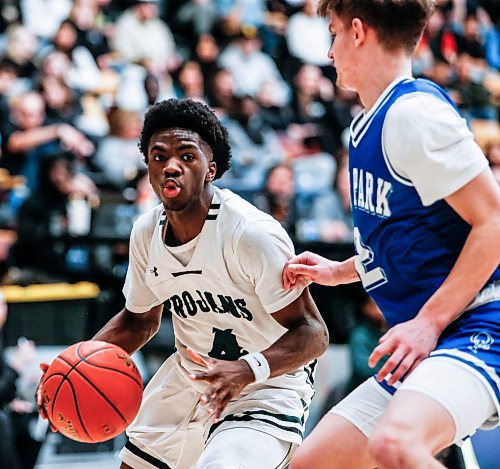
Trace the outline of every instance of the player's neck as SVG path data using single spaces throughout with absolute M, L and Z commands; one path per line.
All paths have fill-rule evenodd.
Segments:
M 200 234 L 206 219 L 213 195 L 213 188 L 209 185 L 203 192 L 199 200 L 182 210 L 178 211 L 174 211 L 166 210 L 169 228 L 164 239 L 167 245 L 172 246 L 179 246 L 187 243 Z
M 398 54 L 380 50 L 373 57 L 371 64 L 367 64 L 365 78 L 361 80 L 357 89 L 361 101 L 367 113 L 371 109 L 378 99 L 390 84 L 399 77 L 404 76 L 411 76 L 412 72 L 411 63 L 411 58 L 407 56 L 404 52 Z

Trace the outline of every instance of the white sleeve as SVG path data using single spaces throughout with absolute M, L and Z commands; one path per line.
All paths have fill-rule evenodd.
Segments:
M 161 302 L 146 285 L 145 280 L 148 261 L 148 250 L 151 239 L 147 230 L 141 229 L 141 218 L 133 226 L 130 239 L 129 258 L 129 263 L 123 290 L 126 301 L 125 306 L 129 311 L 136 313 L 145 313 L 155 306 L 159 305 Z
M 488 166 L 485 156 L 475 141 L 465 122 L 451 105 L 435 96 L 425 93 L 413 93 L 399 98 L 387 112 L 382 132 L 382 144 L 389 169 L 404 180 L 409 180 L 416 190 L 423 204 L 427 206 L 452 194 L 469 182 Z
M 290 290 L 284 290 L 282 282 L 282 271 L 286 262 L 294 256 L 294 248 L 291 240 L 286 232 L 280 224 L 273 220 L 259 220 L 248 225 L 242 234 L 236 248 L 236 255 L 241 268 L 245 274 L 254 285 L 256 293 L 266 311 L 270 313 L 274 313 L 287 306 L 301 295 L 305 287 L 299 286 Z

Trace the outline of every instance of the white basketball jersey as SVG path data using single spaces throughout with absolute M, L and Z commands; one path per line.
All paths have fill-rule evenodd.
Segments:
M 130 264 L 124 288 L 127 310 L 138 313 L 145 312 L 155 305 L 164 303 L 164 312 L 172 315 L 177 347 L 183 367 L 189 372 L 200 369 L 186 357 L 185 348 L 189 346 L 201 355 L 219 359 L 234 360 L 247 353 L 265 350 L 287 331 L 271 315 L 286 306 L 300 296 L 302 288 L 287 291 L 282 288 L 281 273 L 284 263 L 294 255 L 292 241 L 278 222 L 231 192 L 214 187 L 214 196 L 205 222 L 189 262 L 185 266 L 172 255 L 164 244 L 164 234 L 168 221 L 161 205 L 139 218 L 134 226 L 131 238 Z

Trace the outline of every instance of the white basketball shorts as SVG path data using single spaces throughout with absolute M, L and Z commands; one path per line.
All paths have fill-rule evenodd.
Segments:
M 490 428 L 498 423 L 497 404 L 490 387 L 483 377 L 475 369 L 452 358 L 440 356 L 433 356 L 423 360 L 398 388 L 398 392 L 404 389 L 422 393 L 439 402 L 450 414 L 454 420 L 456 431 L 454 443 L 459 445 L 469 436 L 482 426 Z M 371 377 L 329 411 L 345 418 L 352 423 L 369 438 L 393 395 L 372 377 Z
M 284 467 L 289 461 L 296 446 L 301 443 L 312 390 L 311 385 L 306 383 L 307 374 L 285 375 L 279 383 L 290 381 L 290 386 L 281 388 L 268 385 L 274 380 L 267 381 L 261 384 L 248 386 L 243 394 L 228 404 L 219 421 L 215 424 L 200 403 L 201 393 L 195 388 L 187 373 L 180 365 L 178 355 L 174 354 L 163 364 L 145 389 L 139 413 L 127 430 L 128 442 L 120 453 L 120 458 L 128 465 L 136 469 L 181 469 L 198 468 L 223 469 L 238 468 L 259 469 Z M 297 392 L 297 388 L 303 390 L 305 385 L 307 393 Z

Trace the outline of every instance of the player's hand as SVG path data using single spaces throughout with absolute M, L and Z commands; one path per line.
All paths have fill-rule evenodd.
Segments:
M 201 403 L 207 405 L 207 412 L 213 416 L 215 421 L 219 419 L 226 405 L 242 391 L 244 387 L 251 383 L 255 380 L 255 376 L 247 363 L 243 360 L 228 361 L 202 357 L 192 349 L 188 348 L 186 350 L 189 357 L 193 362 L 203 366 L 207 370 L 201 372 L 193 373 L 189 376 L 195 381 L 203 381 L 208 383 L 208 386 L 201 397 Z
M 323 285 L 333 286 L 337 284 L 336 274 L 337 266 L 341 263 L 332 261 L 313 253 L 306 251 L 294 257 L 287 262 L 283 270 L 282 277 L 283 284 L 285 289 L 290 289 L 300 283 L 307 284 L 314 282 Z
M 48 418 L 47 414 L 43 405 L 42 387 L 44 378 L 46 373 L 49 366 L 47 363 L 40 363 L 39 365 L 42 372 L 42 376 L 37 387 L 35 394 L 38 412 L 43 419 L 48 421 L 52 431 L 57 431 Z
M 423 360 L 435 349 L 440 333 L 434 325 L 428 320 L 417 317 L 416 318 L 397 325 L 393 327 L 379 339 L 379 344 L 373 351 L 369 358 L 368 362 L 370 367 L 374 367 L 382 357 L 388 355 L 389 357 L 383 366 L 377 374 L 377 381 L 382 381 L 391 373 L 390 377 L 387 381 L 389 385 L 392 385 L 406 375 L 410 374 L 422 360 Z

